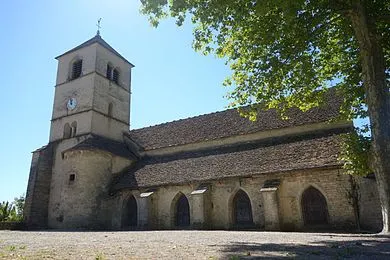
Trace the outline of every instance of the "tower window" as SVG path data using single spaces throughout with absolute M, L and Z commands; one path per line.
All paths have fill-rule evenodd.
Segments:
M 71 133 L 70 137 L 72 137 L 76 136 L 77 128 L 77 123 L 75 120 L 73 123 L 72 121 L 71 128 Z
M 80 59 L 73 62 L 72 67 L 72 77 L 70 78 L 75 79 L 81 76 L 82 70 L 82 60 Z
M 112 117 L 113 111 L 113 104 L 111 103 L 109 103 L 108 108 L 108 116 L 111 117 Z
M 109 64 L 107 64 L 106 77 L 107 78 L 110 80 L 112 79 L 112 73 L 113 67 Z
M 69 124 L 67 122 L 64 126 L 63 134 L 63 138 L 70 138 L 71 136 L 72 130 Z
M 113 76 L 112 80 L 117 84 L 119 84 L 119 75 L 120 77 L 119 71 L 118 69 L 114 69 L 113 72 Z
M 75 181 L 75 174 L 70 174 L 69 177 L 69 181 L 72 181 L 70 182 Z

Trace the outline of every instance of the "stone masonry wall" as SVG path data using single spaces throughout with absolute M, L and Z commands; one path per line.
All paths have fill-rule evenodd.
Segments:
M 370 178 L 356 177 L 359 187 L 359 200 L 360 204 L 359 208 L 360 220 L 361 228 L 363 229 L 375 231 L 379 232 L 382 228 L 382 221 L 381 208 L 377 186 L 375 178 Z
M 49 144 L 44 148 L 33 152 L 28 184 L 26 195 L 26 198 L 24 210 L 24 221 L 29 228 L 43 228 L 47 227 L 48 212 L 48 208 L 50 192 L 50 186 L 52 173 L 53 157 L 53 149 L 56 144 Z
M 204 222 L 201 228 L 220 229 L 227 229 L 234 228 L 233 217 L 233 199 L 238 190 L 243 190 L 249 197 L 252 209 L 254 228 L 260 230 L 275 230 L 275 226 L 282 230 L 289 231 L 305 229 L 303 218 L 301 201 L 303 192 L 308 188 L 312 186 L 321 192 L 327 202 L 329 229 L 337 229 L 348 230 L 356 228 L 356 220 L 353 207 L 348 194 L 351 188 L 350 176 L 343 173 L 341 169 L 317 169 L 285 173 L 271 174 L 242 178 L 233 178 L 210 181 L 208 190 L 202 195 L 192 195 L 191 192 L 198 187 L 200 183 L 167 186 L 156 189 L 151 198 L 149 206 L 149 228 L 156 229 L 174 229 L 174 210 L 175 200 L 179 194 L 184 194 L 188 199 L 190 208 L 191 222 L 193 228 L 199 227 L 198 220 L 192 218 L 196 216 L 204 216 Z M 377 225 L 378 219 L 377 212 L 369 215 L 370 205 L 365 200 L 371 201 L 372 209 L 376 212 L 379 201 L 375 196 L 375 186 L 366 185 L 363 192 L 374 193 L 362 200 L 361 219 L 366 224 L 366 228 L 371 230 Z M 267 180 L 280 179 L 280 185 L 276 187 L 275 202 L 264 201 L 265 197 L 261 190 Z M 116 201 L 118 206 L 114 216 L 120 216 L 122 207 L 129 195 L 133 193 L 138 203 L 140 192 L 146 191 L 123 191 Z M 202 200 L 194 200 L 194 196 L 204 196 L 204 212 L 195 212 L 203 209 L 197 203 Z M 277 211 L 267 212 L 266 208 L 271 209 L 276 207 Z M 141 212 L 140 206 L 138 204 L 138 211 Z M 121 223 L 120 218 L 115 223 Z M 114 227 L 119 229 L 119 224 Z

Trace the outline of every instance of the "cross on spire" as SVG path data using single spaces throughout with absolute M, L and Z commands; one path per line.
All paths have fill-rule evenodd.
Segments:
M 102 18 L 99 18 L 96 25 L 98 29 L 97 31 L 97 35 L 100 35 L 100 31 L 101 25 L 100 25 Z

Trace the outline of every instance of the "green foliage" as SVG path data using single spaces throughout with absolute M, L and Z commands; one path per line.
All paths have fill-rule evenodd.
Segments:
M 225 85 L 236 87 L 228 94 L 232 106 L 239 106 L 257 103 L 265 104 L 267 108 L 275 108 L 284 110 L 295 105 L 304 111 L 320 104 L 327 88 L 336 87 L 344 94 L 343 115 L 347 118 L 366 117 L 367 113 L 361 75 L 362 71 L 359 55 L 359 49 L 352 26 L 346 14 L 351 7 L 349 1 L 316 1 L 296 0 L 292 1 L 274 0 L 242 1 L 222 0 L 142 0 L 141 12 L 147 14 L 152 25 L 157 26 L 160 19 L 170 16 L 175 18 L 178 25 L 182 24 L 187 15 L 195 25 L 193 48 L 205 54 L 213 53 L 219 57 L 226 58 L 234 73 L 225 81 Z M 389 1 L 364 1 L 369 17 L 376 21 L 376 29 L 388 49 L 390 40 L 390 25 L 380 19 L 387 16 L 390 5 Z M 390 54 L 388 50 L 385 54 L 386 64 L 390 63 Z
M 371 141 L 371 137 L 366 135 L 359 129 L 355 129 L 355 132 L 349 133 L 343 135 L 343 141 L 342 145 L 343 147 L 342 152 L 339 159 L 344 162 L 343 168 L 346 170 L 346 173 L 356 175 L 365 176 L 373 172 L 369 165 Z
M 291 1 L 279 0 L 238 1 L 234 0 L 142 0 L 141 12 L 147 15 L 152 25 L 157 27 L 160 20 L 167 17 L 175 17 L 177 25 L 181 25 L 188 16 L 194 25 L 194 35 L 193 48 L 206 55 L 211 53 L 226 60 L 232 70 L 232 74 L 223 84 L 234 88 L 228 95 L 232 107 L 261 104 L 263 109 L 275 108 L 282 112 L 291 107 L 297 107 L 304 111 L 321 104 L 328 89 L 332 87 L 342 94 L 341 117 L 346 119 L 363 118 L 368 116 L 366 97 L 366 92 L 363 86 L 363 65 L 361 57 L 368 54 L 361 50 L 356 34 L 361 28 L 354 28 L 352 20 L 358 12 L 356 6 L 362 6 L 370 33 L 376 36 L 382 49 L 387 85 L 390 77 L 390 29 L 389 16 L 390 4 L 389 0 L 367 1 L 323 0 L 297 0 Z M 367 166 L 368 139 L 360 135 L 352 136 L 346 138 L 345 148 L 349 149 L 342 157 L 348 172 L 355 172 L 363 175 L 371 172 Z M 256 116 L 256 107 L 252 106 L 253 110 L 246 112 L 246 116 L 253 120 Z
M 18 198 L 15 198 L 13 203 L 9 203 L 8 201 L 0 203 L 0 222 L 7 221 L 23 221 L 23 213 L 24 203 L 25 199 L 23 195 Z

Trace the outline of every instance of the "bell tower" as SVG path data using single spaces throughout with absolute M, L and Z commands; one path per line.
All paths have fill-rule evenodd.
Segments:
M 50 142 L 71 138 L 88 134 L 93 134 L 120 141 L 122 140 L 122 132 L 129 130 L 130 110 L 131 80 L 131 70 L 134 66 L 103 40 L 99 33 L 87 41 L 57 57 L 58 65 L 54 102 L 51 123 L 50 138 Z

